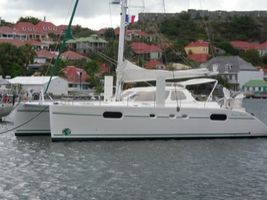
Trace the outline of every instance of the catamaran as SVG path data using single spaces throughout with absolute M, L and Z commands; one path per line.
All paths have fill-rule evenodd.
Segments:
M 121 5 L 121 18 L 119 42 L 118 55 L 118 63 L 116 71 L 116 93 L 112 98 L 113 84 L 113 77 L 106 77 L 105 82 L 105 97 L 103 101 L 78 102 L 51 102 L 41 101 L 36 103 L 30 102 L 24 104 L 19 108 L 16 116 L 15 125 L 19 126 L 16 132 L 16 135 L 51 133 L 52 141 L 65 140 L 103 139 L 140 138 L 194 138 L 217 137 L 244 137 L 267 136 L 267 129 L 266 125 L 253 115 L 245 111 L 241 104 L 243 96 L 231 97 L 228 90 L 224 89 L 224 103 L 219 103 L 211 98 L 217 84 L 216 80 L 208 77 L 218 74 L 215 68 L 212 72 L 205 68 L 177 71 L 155 70 L 148 70 L 140 67 L 132 63 L 124 58 L 125 19 L 127 11 L 127 0 L 115 1 L 113 2 Z M 210 93 L 204 101 L 198 101 L 193 94 L 186 86 L 213 83 L 214 85 Z M 122 91 L 122 87 L 124 83 L 144 82 L 147 81 L 156 81 L 156 86 L 144 87 L 136 87 Z M 166 81 L 172 79 L 188 79 L 190 80 L 173 83 L 166 83 Z
M 208 76 L 216 74 L 216 70 L 212 71 L 203 68 L 190 70 L 180 71 L 148 70 L 137 66 L 124 58 L 124 48 L 125 20 L 127 9 L 127 0 L 121 0 L 121 18 L 119 42 L 118 63 L 116 71 L 117 77 L 115 98 L 107 99 L 105 101 L 67 105 L 63 103 L 53 104 L 49 106 L 50 124 L 51 137 L 53 141 L 60 140 L 67 140 L 132 138 L 159 138 L 228 137 L 238 137 L 267 136 L 267 128 L 264 123 L 251 114 L 246 112 L 241 106 L 239 98 L 232 99 L 227 97 L 227 90 L 225 90 L 225 103 L 222 105 L 210 99 L 215 86 L 205 102 L 198 102 L 186 88 L 186 85 L 213 82 L 218 83 L 213 79 L 199 79 L 198 77 Z M 125 83 L 145 81 L 152 81 L 156 81 L 156 87 L 136 88 L 129 89 L 122 92 L 122 85 Z M 166 80 L 173 79 L 183 79 L 190 78 L 187 82 L 175 83 L 170 86 L 166 85 Z M 108 88 L 112 89 L 112 81 L 107 82 Z

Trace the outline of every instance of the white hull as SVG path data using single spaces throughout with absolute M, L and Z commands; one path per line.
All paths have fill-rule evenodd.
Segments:
M 17 136 L 38 135 L 50 135 L 50 131 L 49 112 L 49 106 L 50 102 L 44 103 L 45 104 L 36 103 L 38 102 L 34 103 L 30 102 L 32 103 L 20 103 L 18 106 L 15 111 L 14 126 L 17 127 L 15 134 Z
M 178 113 L 174 107 L 146 107 L 116 106 L 110 106 L 96 105 L 92 106 L 84 105 L 77 106 L 59 105 L 50 105 L 50 116 L 51 134 L 52 140 L 77 139 L 92 139 L 115 138 L 174 138 L 229 137 L 242 137 L 267 136 L 267 128 L 263 123 L 253 116 L 243 111 L 235 111 L 226 109 L 206 108 L 182 108 Z M 102 114 L 108 111 L 111 112 L 122 113 L 122 118 L 104 118 Z M 226 120 L 211 120 L 210 117 L 213 114 L 220 114 L 228 116 Z

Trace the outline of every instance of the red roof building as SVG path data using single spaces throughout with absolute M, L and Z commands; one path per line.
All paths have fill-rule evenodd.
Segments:
M 110 73 L 110 66 L 108 64 L 104 63 L 97 63 L 100 68 L 100 74 L 103 74 Z
M 161 48 L 159 46 L 155 45 L 151 45 L 141 42 L 134 42 L 131 44 L 131 48 L 133 52 L 137 55 L 143 55 L 144 57 L 145 58 L 150 60 L 153 59 L 160 59 L 162 52 Z
M 0 43 L 8 43 L 13 45 L 17 47 L 18 47 L 22 46 L 26 44 L 24 41 L 15 39 L 0 39 Z
M 205 41 L 201 40 L 199 40 L 195 42 L 192 42 L 185 47 L 209 47 L 209 43 Z
M 153 52 L 161 52 L 161 48 L 159 46 L 155 45 L 151 45 L 141 42 L 133 42 L 131 45 L 132 50 L 137 54 L 145 54 Z
M 68 66 L 64 68 L 63 73 L 64 73 L 66 78 L 69 82 L 76 83 L 81 83 L 79 82 L 83 83 L 87 81 L 88 79 L 88 75 L 86 71 L 84 69 L 78 68 L 74 66 Z
M 201 40 L 197 40 L 199 41 L 189 43 L 185 48 L 185 50 L 187 55 L 192 54 L 205 54 L 209 55 L 209 43 L 205 41 Z
M 192 60 L 198 63 L 202 63 L 206 62 L 209 58 L 209 55 L 205 54 L 189 54 L 188 57 Z
M 190 59 L 198 63 L 202 63 L 207 61 L 209 57 L 209 43 L 205 41 L 201 40 L 199 40 L 195 42 L 192 42 L 185 47 L 185 51 L 187 55 L 189 58 Z
M 25 40 L 40 40 L 40 41 L 49 39 L 49 33 L 53 33 L 58 36 L 61 36 L 64 32 L 66 26 L 63 25 L 59 26 L 55 26 L 53 23 L 44 21 L 40 21 L 39 23 L 35 25 L 29 22 L 20 22 L 16 23 L 13 27 L 9 27 L 5 26 L 4 27 L 0 27 L 0 38 L 4 38 Z
M 149 61 L 147 61 L 144 65 L 144 67 L 148 69 L 165 69 L 165 67 L 162 62 L 161 62 L 158 60 L 153 59 Z
M 64 60 L 79 60 L 88 59 L 87 57 L 79 54 L 73 51 L 67 51 L 63 53 L 62 53 L 60 57 Z
M 15 34 L 14 33 L 14 29 L 10 27 L 6 26 L 0 26 L 0 39 L 13 39 Z
M 246 51 L 252 49 L 256 49 L 260 47 L 260 44 L 258 43 L 252 43 L 245 41 L 231 41 L 230 44 L 236 49 L 238 49 Z
M 40 51 L 36 51 L 36 57 L 41 58 L 52 59 L 56 57 L 55 53 L 53 53 L 47 50 L 38 50 Z

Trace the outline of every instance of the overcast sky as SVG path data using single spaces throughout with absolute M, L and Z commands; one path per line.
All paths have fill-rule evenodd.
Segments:
M 229 11 L 234 10 L 239 10 L 243 11 L 248 10 L 267 10 L 267 0 L 189 0 L 128 0 L 130 9 L 129 10 L 129 14 L 136 15 L 140 12 L 164 12 L 164 1 L 165 3 L 165 8 L 166 12 L 179 12 L 183 10 L 192 9 L 219 10 L 225 10 Z M 74 0 L 0 0 L 0 17 L 6 21 L 15 22 L 22 16 L 33 16 L 42 19 L 46 16 L 46 20 L 52 22 L 56 25 L 67 24 L 74 4 Z M 119 14 L 120 10 L 118 6 L 109 5 L 110 0 L 80 0 L 78 6 L 73 24 L 78 24 L 95 30 L 104 27 L 116 27 L 119 23 Z

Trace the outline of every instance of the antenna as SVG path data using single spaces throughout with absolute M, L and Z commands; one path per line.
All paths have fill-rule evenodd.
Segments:
M 164 13 L 166 13 L 165 0 L 163 0 L 163 3 Z

